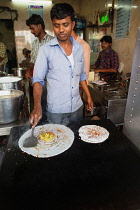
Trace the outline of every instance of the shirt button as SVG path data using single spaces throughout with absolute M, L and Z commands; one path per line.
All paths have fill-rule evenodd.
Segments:
M 72 77 L 73 79 L 73 76 Z
M 74 88 L 73 86 L 72 89 Z
M 70 65 L 69 67 L 71 67 Z

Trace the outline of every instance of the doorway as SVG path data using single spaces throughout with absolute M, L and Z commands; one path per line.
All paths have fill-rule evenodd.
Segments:
M 7 67 L 6 69 L 7 73 L 11 74 L 12 72 L 12 68 L 17 67 L 17 59 L 15 43 L 14 28 L 14 24 L 13 20 L 7 19 L 0 19 L 0 42 L 2 42 L 6 45 L 7 49 L 8 60 Z

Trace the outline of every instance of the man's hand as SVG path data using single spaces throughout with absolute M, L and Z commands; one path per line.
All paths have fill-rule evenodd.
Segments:
M 29 67 L 27 71 L 26 72 L 25 76 L 29 79 L 31 79 L 33 75 L 34 64 L 31 62 L 29 63 Z
M 30 122 L 33 128 L 34 127 L 35 127 L 39 121 L 42 117 L 42 108 L 40 103 L 38 106 L 36 106 L 30 115 Z
M 92 111 L 92 110 L 94 106 L 94 104 L 91 98 L 92 97 L 88 97 L 87 99 L 87 103 L 86 108 L 88 111 Z
M 87 99 L 87 104 L 86 109 L 90 111 L 92 111 L 94 105 L 92 99 L 87 85 L 86 80 L 82 81 L 81 80 L 80 84 L 84 91 L 86 95 Z
M 30 70 L 27 70 L 25 76 L 26 78 L 31 79 L 32 78 L 32 74 L 31 74 Z
M 95 69 L 97 67 L 94 65 L 90 65 L 90 69 Z

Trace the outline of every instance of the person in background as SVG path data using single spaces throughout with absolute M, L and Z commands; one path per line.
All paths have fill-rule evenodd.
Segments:
M 97 60 L 94 65 L 91 65 L 91 68 L 93 68 L 95 73 L 98 73 L 99 71 L 100 78 L 106 81 L 110 81 L 112 79 L 116 79 L 119 65 L 119 62 L 117 53 L 113 50 L 111 46 L 112 46 L 112 37 L 107 35 L 105 36 L 103 36 L 100 41 L 101 42 L 101 46 L 103 50 L 100 52 Z
M 31 79 L 33 74 L 34 66 L 37 58 L 38 52 L 40 47 L 52 39 L 53 39 L 53 37 L 46 33 L 45 30 L 45 25 L 44 21 L 40 15 L 34 14 L 27 20 L 26 19 L 26 24 L 29 28 L 31 31 L 31 33 L 37 38 L 33 41 L 32 46 L 31 59 L 29 65 L 29 67 L 26 73 L 26 77 L 29 79 Z M 43 112 L 44 114 L 47 101 L 46 103 L 46 84 L 44 84 L 43 88 L 42 101 L 42 106 Z M 29 89 L 30 95 L 30 108 L 32 111 L 33 107 L 33 87 L 31 86 L 29 86 L 30 90 Z
M 6 45 L 4 43 L 0 42 L 0 71 L 5 71 L 5 67 L 7 62 L 8 62 L 7 52 L 6 49 Z
M 22 52 L 23 56 L 20 61 L 20 63 L 24 60 L 26 59 L 26 52 L 29 50 L 27 48 L 23 48 Z
M 29 66 L 29 68 L 26 74 L 27 79 L 28 78 L 31 78 L 33 73 L 34 66 L 37 58 L 38 52 L 38 51 L 40 47 L 41 46 L 51 40 L 53 37 L 46 33 L 45 30 L 45 26 L 44 21 L 41 16 L 36 14 L 32 14 L 32 16 L 28 19 L 26 20 L 26 24 L 29 28 L 30 29 L 32 34 L 36 37 L 38 37 L 33 41 L 32 45 L 31 56 L 31 60 Z
M 25 58 L 27 58 L 23 60 L 19 65 L 20 67 L 27 68 L 28 70 L 31 58 L 31 51 L 29 50 L 27 50 L 25 54 Z
M 71 34 L 75 40 L 81 44 L 83 48 L 84 54 L 85 69 L 85 70 L 87 77 L 89 76 L 90 62 L 90 52 L 91 50 L 89 45 L 85 40 L 81 39 L 77 33 L 75 31 L 75 27 L 73 31 L 72 29 L 72 34 Z M 81 97 L 83 97 L 83 90 L 81 86 L 79 86 L 80 92 Z M 88 78 L 87 80 L 87 85 L 88 83 Z
M 50 12 L 53 27 L 56 37 L 48 43 L 40 47 L 34 70 L 33 79 L 34 105 L 34 109 L 30 116 L 30 122 L 33 127 L 37 124 L 42 117 L 41 101 L 42 87 L 44 83 L 45 76 L 47 80 L 47 107 L 46 111 L 47 123 L 53 123 L 67 125 L 73 122 L 79 122 L 83 117 L 83 103 L 80 96 L 79 91 L 79 82 L 86 94 L 88 103 L 87 108 L 88 110 L 92 110 L 93 104 L 87 85 L 86 81 L 87 77 L 84 68 L 84 55 L 82 45 L 75 41 L 71 34 L 75 24 L 74 19 L 74 11 L 71 5 L 64 3 L 58 3 L 53 6 Z
M 75 27 L 73 31 L 72 29 L 72 34 L 71 34 L 75 40 L 81 44 L 83 48 L 84 54 L 85 69 L 85 70 L 87 77 L 89 76 L 90 64 L 90 54 L 91 50 L 89 45 L 85 40 L 81 39 L 77 33 L 75 31 Z M 88 84 L 88 79 L 87 82 Z

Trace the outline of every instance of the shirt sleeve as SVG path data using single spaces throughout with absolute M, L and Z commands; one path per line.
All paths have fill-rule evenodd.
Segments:
M 81 45 L 81 52 L 82 62 L 81 69 L 80 82 L 86 80 L 87 80 L 87 78 L 85 68 L 84 55 L 83 47 Z
M 0 57 L 4 58 L 6 53 L 6 46 L 2 43 L 1 42 L 0 51 Z
M 112 69 L 116 70 L 117 71 L 118 71 L 119 65 L 119 61 L 117 53 L 114 51 L 112 54 Z
M 35 64 L 35 42 L 33 42 L 32 46 L 31 57 L 31 61 L 30 62 Z
M 44 45 L 40 47 L 39 50 L 36 62 L 35 63 L 32 82 L 34 84 L 36 82 L 40 82 L 43 86 L 44 84 L 44 79 L 47 73 L 48 69 L 47 55 L 47 51 L 50 51 L 48 50 L 44 50 L 45 45 Z

